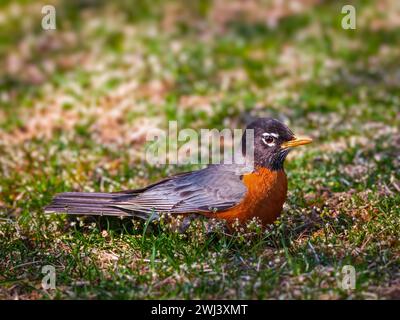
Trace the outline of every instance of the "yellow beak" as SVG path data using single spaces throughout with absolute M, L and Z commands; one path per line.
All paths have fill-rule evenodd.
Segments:
M 312 140 L 311 138 L 303 137 L 295 137 L 294 139 L 286 142 L 282 143 L 281 147 L 283 148 L 296 147 L 302 145 L 309 144 L 313 141 Z

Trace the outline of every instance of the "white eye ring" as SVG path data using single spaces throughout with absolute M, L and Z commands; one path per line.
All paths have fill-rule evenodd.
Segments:
M 279 136 L 278 134 L 272 133 L 263 133 L 262 136 L 263 136 L 262 139 L 263 143 L 270 147 L 276 146 L 275 145 L 275 138 L 276 140 Z M 268 137 L 269 138 L 272 138 L 272 142 L 267 142 Z

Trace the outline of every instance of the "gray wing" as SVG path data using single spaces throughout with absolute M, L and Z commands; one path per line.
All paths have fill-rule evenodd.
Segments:
M 241 175 L 237 174 L 234 166 L 226 165 L 222 165 L 214 166 L 213 165 L 201 170 L 177 175 L 157 183 L 141 190 L 133 191 L 134 194 L 121 195 L 112 205 L 117 208 L 127 211 L 133 211 L 145 213 L 162 212 L 175 214 L 184 213 L 208 212 L 213 211 L 215 212 L 227 209 L 236 205 L 243 199 L 247 190 L 241 179 Z

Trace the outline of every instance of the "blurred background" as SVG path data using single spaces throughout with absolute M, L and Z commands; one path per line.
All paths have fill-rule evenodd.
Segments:
M 259 0 L 210 1 L 131 1 L 74 0 L 62 1 L 2 1 L 0 9 L 0 131 L 2 141 L 17 143 L 36 138 L 49 140 L 61 132 L 69 139 L 76 135 L 84 135 L 102 144 L 130 145 L 132 149 L 139 150 L 146 130 L 165 125 L 165 120 L 178 119 L 183 127 L 240 127 L 247 117 L 275 115 L 303 130 L 310 129 L 323 139 L 342 130 L 358 130 L 369 121 L 398 121 L 398 107 L 400 15 L 398 0 L 375 1 Z M 356 11 L 356 30 L 344 30 L 341 26 L 343 15 L 341 11 L 344 4 L 354 4 Z M 42 6 L 52 4 L 56 10 L 56 30 L 42 30 Z

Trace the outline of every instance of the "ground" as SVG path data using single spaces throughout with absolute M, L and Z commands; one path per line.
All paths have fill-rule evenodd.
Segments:
M 400 107 L 400 8 L 396 0 L 368 1 L 221 1 L 194 2 L 190 5 L 180 1 L 45 1 L 56 6 L 57 30 L 44 31 L 41 27 L 42 1 L 2 1 L 0 12 L 0 298 L 19 299 L 182 299 L 391 299 L 400 297 Z M 143 160 L 147 134 L 158 127 L 166 128 L 169 120 L 177 120 L 180 128 L 242 128 L 249 119 L 262 116 L 274 116 L 288 123 L 294 132 L 311 136 L 315 143 L 290 154 L 285 166 L 289 181 L 289 193 L 282 217 L 264 232 L 254 223 L 230 235 L 218 226 L 211 232 L 204 221 L 195 221 L 186 233 L 175 232 L 166 221 L 155 224 L 139 220 L 102 218 L 86 219 L 44 214 L 42 209 L 56 193 L 67 191 L 112 191 L 142 187 L 167 175 L 196 168 L 185 166 L 151 166 Z M 341 7 L 349 2 L 356 6 L 357 24 L 355 31 L 341 28 Z M 42 288 L 42 268 L 47 265 L 55 266 L 56 289 Z M 356 273 L 356 289 L 344 289 L 342 268 L 347 265 L 354 266 Z

